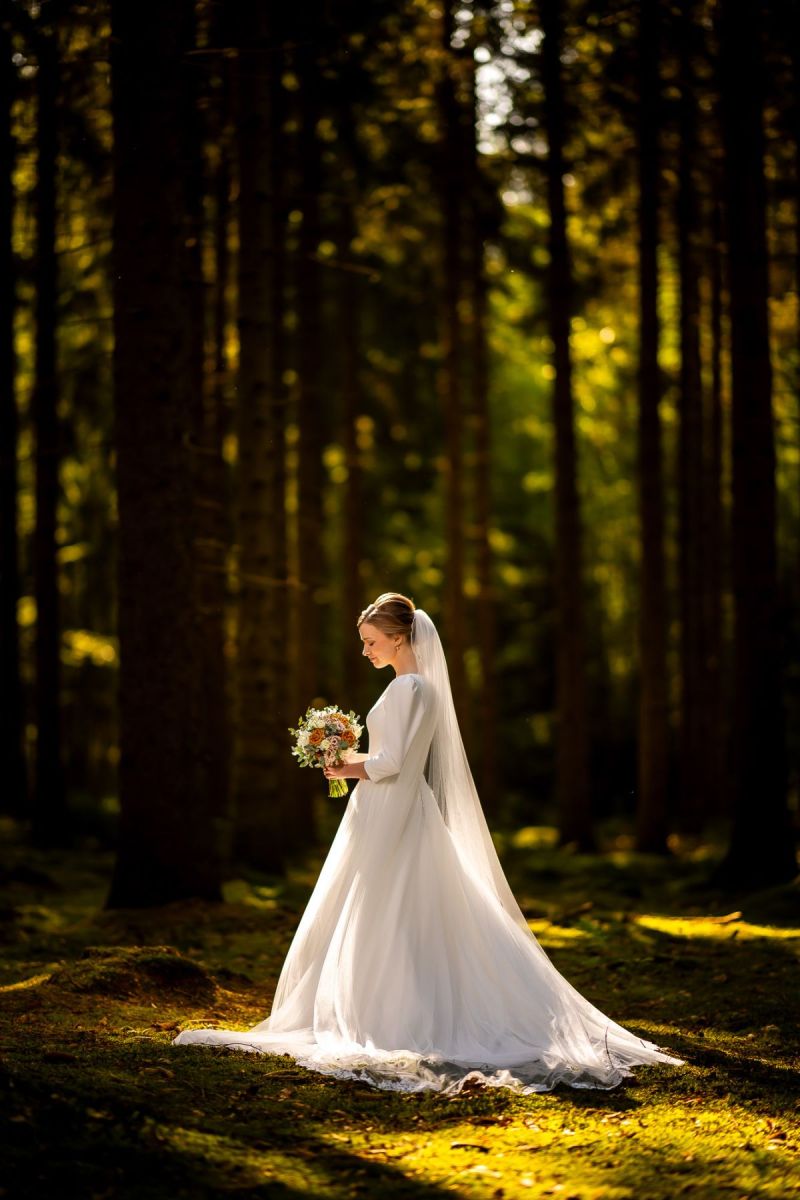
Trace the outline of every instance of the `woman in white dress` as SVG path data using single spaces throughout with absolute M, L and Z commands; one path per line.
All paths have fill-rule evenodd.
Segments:
M 442 646 L 432 619 L 404 595 L 387 592 L 361 613 L 357 624 L 365 655 L 376 668 L 392 665 L 395 675 L 366 717 L 370 751 L 325 774 L 358 780 L 284 962 L 269 1017 L 249 1030 L 199 1029 L 181 1031 L 174 1044 L 218 1045 L 293 1057 L 300 1065 L 336 1077 L 363 1079 L 385 1090 L 458 1092 L 467 1080 L 529 1092 L 550 1090 L 560 1082 L 583 1088 L 614 1088 L 640 1063 L 684 1063 L 606 1017 L 562 977 L 528 926 L 503 873 L 477 795 L 458 726 Z

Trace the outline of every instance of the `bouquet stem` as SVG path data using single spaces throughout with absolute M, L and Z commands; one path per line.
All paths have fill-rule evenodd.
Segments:
M 329 779 L 329 789 L 328 793 L 329 797 L 341 797 L 348 794 L 348 786 L 344 779 Z

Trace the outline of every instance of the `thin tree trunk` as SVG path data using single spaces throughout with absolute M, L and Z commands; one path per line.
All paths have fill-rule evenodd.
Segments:
M 725 580 L 723 549 L 729 542 L 722 499 L 723 481 L 723 325 L 722 234 L 720 205 L 715 193 L 712 223 L 712 241 L 710 255 L 711 313 L 711 382 L 705 434 L 705 496 L 703 504 L 704 570 L 704 614 L 707 684 L 706 705 L 707 749 L 706 776 L 713 784 L 708 793 L 709 815 L 718 817 L 726 812 L 730 785 L 724 751 L 727 735 L 723 702 L 723 654 L 724 650 L 722 597 Z
M 316 53 L 319 45 L 318 22 L 322 20 L 319 2 L 314 2 L 298 23 L 295 59 L 299 83 L 299 135 L 298 140 L 299 200 L 302 213 L 296 263 L 297 308 L 298 390 L 299 549 L 301 612 L 300 624 L 301 648 L 299 678 L 305 704 L 321 693 L 321 609 L 317 593 L 326 580 L 322 549 L 322 459 L 324 406 L 321 402 L 322 366 L 322 285 L 318 251 L 320 239 L 321 146 L 316 135 L 320 81 Z
M 38 96 L 37 177 L 35 200 L 37 233 L 35 318 L 36 322 L 35 376 L 32 405 L 36 444 L 36 522 L 33 541 L 34 589 L 36 608 L 35 671 L 36 757 L 32 835 L 39 844 L 60 844 L 66 835 L 65 781 L 62 767 L 60 625 L 57 531 L 60 443 L 57 410 L 57 266 L 55 250 L 56 222 L 57 118 L 59 56 L 55 28 L 51 34 L 41 30 L 37 51 L 40 65 L 37 74 Z
M 790 36 L 793 94 L 793 104 L 792 109 L 794 140 L 793 150 L 795 191 L 794 225 L 795 247 L 795 291 L 800 296 L 800 48 L 797 37 Z M 794 385 L 796 394 L 797 420 L 800 425 L 800 303 L 796 307 L 796 368 Z M 798 523 L 797 534 L 795 588 L 796 596 L 800 598 L 800 523 Z M 791 9 L 793 20 L 790 24 L 790 28 L 795 27 L 800 13 L 800 0 L 794 0 Z M 797 479 L 798 492 L 800 496 L 800 478 Z
M 291 813 L 283 812 L 283 761 L 289 750 L 286 720 L 279 717 L 285 678 L 286 612 L 285 582 L 284 425 L 283 387 L 276 364 L 281 338 L 282 279 L 276 274 L 278 239 L 275 186 L 276 138 L 275 83 L 280 84 L 281 46 L 264 0 L 245 9 L 238 15 L 239 236 L 239 324 L 240 346 L 238 412 L 239 475 L 239 601 L 237 750 L 236 761 L 236 858 L 266 871 L 282 870 L 290 847 Z
M 641 4 L 639 38 L 640 98 L 638 138 L 639 184 L 639 295 L 640 351 L 638 374 L 639 403 L 637 476 L 640 522 L 640 565 L 638 633 L 640 676 L 636 824 L 636 843 L 638 850 L 661 853 L 666 851 L 667 819 L 668 733 L 664 540 L 661 434 L 659 414 L 660 378 L 658 363 L 658 236 L 660 87 L 659 78 L 659 35 L 656 6 Z
M 186 279 L 186 239 L 201 232 L 192 226 L 193 199 L 189 194 L 198 148 L 185 118 L 189 82 L 186 56 L 193 46 L 192 0 L 145 0 L 135 8 L 116 0 L 112 4 L 112 98 L 114 125 L 114 373 L 119 523 L 120 769 L 121 822 L 117 862 L 107 903 L 111 907 L 158 905 L 188 897 L 219 900 L 222 870 L 219 822 L 224 815 L 224 798 L 215 794 L 198 747 L 206 683 L 203 677 L 203 625 L 197 613 L 194 441 L 196 437 L 196 280 Z
M 679 580 L 681 692 L 679 752 L 680 766 L 679 816 L 682 829 L 695 833 L 702 830 L 712 778 L 706 772 L 708 747 L 706 722 L 707 702 L 703 592 L 704 568 L 703 519 L 703 401 L 700 338 L 700 265 L 698 243 L 700 215 L 696 181 L 699 113 L 693 68 L 696 52 L 695 0 L 682 0 L 677 32 L 680 54 L 678 237 L 678 256 L 680 280 L 680 335 L 681 357 L 679 397 Z
M 459 306 L 463 289 L 461 251 L 463 236 L 463 216 L 460 194 L 463 183 L 461 175 L 461 119 L 454 75 L 454 53 L 451 46 L 454 28 L 454 0 L 444 0 L 442 6 L 442 63 L 437 95 L 441 126 L 440 174 L 443 227 L 443 251 L 441 269 L 441 333 L 442 357 L 437 382 L 445 433 L 445 513 L 446 567 L 444 595 L 445 639 L 453 695 L 465 739 L 469 741 L 469 711 L 464 663 L 466 633 L 464 603 L 464 549 L 463 538 L 464 516 L 461 364 L 462 336 Z
M 344 401 L 343 410 L 343 440 L 347 477 L 344 501 L 343 605 L 345 634 L 344 641 L 343 686 L 344 694 L 350 696 L 357 694 L 362 676 L 356 622 L 359 614 L 367 602 L 363 596 L 360 575 L 363 518 L 362 479 L 357 433 L 357 419 L 362 410 L 361 365 L 361 319 L 364 278 L 355 270 L 343 270 L 339 277 L 341 293 L 340 310 L 340 328 Z M 352 192 L 345 197 L 341 217 L 342 256 L 346 261 L 351 253 L 350 247 L 356 232 L 353 217 L 354 196 Z
M 762 16 L 757 0 L 722 0 L 720 11 L 720 74 L 727 196 L 731 324 L 733 515 L 732 542 L 735 619 L 734 706 L 734 743 L 737 756 L 731 844 L 715 878 L 739 887 L 767 885 L 796 877 L 797 861 L 787 801 L 787 762 L 777 575 L 775 457 L 768 316 L 769 283 L 765 227 L 766 207 L 764 170 Z
M 555 434 L 555 529 L 556 681 L 556 791 L 560 844 L 576 843 L 581 850 L 594 849 L 595 841 L 592 828 L 585 663 L 581 517 L 578 489 L 571 355 L 569 340 L 572 297 L 572 284 L 563 182 L 565 129 L 563 85 L 561 75 L 561 29 L 559 0 L 543 0 L 541 14 L 543 34 L 542 57 L 545 121 L 548 143 L 547 188 L 550 219 L 549 234 L 548 307 L 556 375 L 553 390 L 553 415 Z
M 469 279 L 471 318 L 469 333 L 471 352 L 471 395 L 474 418 L 475 457 L 475 519 L 478 645 L 480 662 L 480 684 L 476 717 L 481 749 L 481 800 L 487 811 L 496 815 L 499 801 L 498 758 L 498 702 L 496 656 L 496 601 L 491 543 L 492 501 L 491 489 L 492 439 L 490 404 L 488 325 L 488 287 L 484 257 L 484 236 L 487 225 L 484 209 L 487 186 L 481 176 L 476 137 L 478 120 L 474 65 L 470 77 L 471 102 L 465 127 L 466 175 L 470 182 Z
M 291 677 L 292 660 L 290 635 L 291 605 L 287 510 L 287 460 L 286 429 L 289 421 L 290 403 L 286 374 L 289 363 L 285 325 L 288 271 L 286 247 L 288 212 L 285 178 L 287 141 L 284 129 L 287 113 L 286 96 L 282 76 L 285 48 L 285 18 L 280 9 L 272 9 L 273 43 L 275 55 L 270 73 L 270 100 L 272 129 L 270 153 L 272 275 L 272 326 L 273 350 L 271 360 L 272 427 L 276 447 L 271 477 L 271 501 L 276 520 L 272 543 L 273 556 L 272 573 L 277 583 L 273 591 L 272 620 L 276 671 L 273 682 L 273 707 L 279 751 L 276 779 L 282 797 L 292 796 L 286 816 L 287 836 L 292 848 L 307 844 L 314 838 L 313 809 L 310 800 L 293 796 L 292 785 L 297 783 L 296 764 L 289 752 L 288 729 L 296 719 L 291 693 L 286 684 Z
M 24 702 L 20 671 L 20 646 L 17 607 L 20 591 L 17 503 L 18 474 L 17 469 L 18 418 L 15 392 L 16 370 L 14 343 L 14 319 L 16 308 L 16 276 L 12 245 L 12 227 L 14 207 L 13 175 L 16 153 L 12 127 L 12 109 L 16 79 L 9 29 L 5 19 L 0 18 L 0 467 L 0 775 L 4 782 L 2 790 L 2 811 L 20 818 L 27 813 L 27 777 L 24 747 Z
M 194 452 L 195 541 L 197 604 L 201 658 L 199 666 L 204 684 L 203 702 L 199 709 L 197 730 L 199 763 L 207 786 L 219 803 L 218 830 L 223 862 L 229 861 L 231 844 L 230 716 L 227 691 L 226 628 L 227 564 L 229 544 L 225 466 L 223 458 L 224 402 L 213 364 L 212 328 L 214 280 L 204 278 L 204 245 L 210 236 L 205 214 L 205 197 L 214 197 L 217 181 L 206 168 L 202 151 L 204 137 L 217 139 L 220 169 L 224 173 L 219 123 L 210 71 L 198 56 L 187 58 L 187 86 L 184 90 L 182 125 L 189 149 L 185 167 L 189 205 L 185 243 L 185 279 L 191 305 L 189 317 L 195 342 L 191 354 L 192 384 L 196 407 L 191 428 L 197 431 Z M 212 29 L 205 23 L 206 39 Z M 201 108 L 206 114 L 201 123 Z

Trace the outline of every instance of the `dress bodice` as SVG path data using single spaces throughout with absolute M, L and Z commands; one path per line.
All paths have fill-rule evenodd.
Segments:
M 369 735 L 369 755 L 363 762 L 369 783 L 392 782 L 401 776 L 405 779 L 422 773 L 432 737 L 435 721 L 434 706 L 428 683 L 423 676 L 413 673 L 395 676 L 367 714 L 366 724 Z

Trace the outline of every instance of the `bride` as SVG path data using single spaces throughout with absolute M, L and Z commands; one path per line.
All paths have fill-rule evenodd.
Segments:
M 269 1017 L 249 1030 L 184 1029 L 173 1043 L 215 1045 L 293 1057 L 298 1064 L 327 1075 L 362 1080 L 387 1090 L 459 1092 L 468 1080 L 523 1092 L 548 1091 L 561 1082 L 577 1088 L 612 1088 L 638 1064 L 684 1062 L 604 1016 L 559 973 L 528 926 L 500 866 L 478 798 L 458 726 L 441 639 L 429 616 L 401 593 L 385 593 L 361 613 L 357 624 L 365 655 L 376 668 L 393 666 L 395 675 L 366 717 L 370 755 L 353 755 L 343 766 L 324 769 L 328 777 L 358 779 L 282 968 Z

